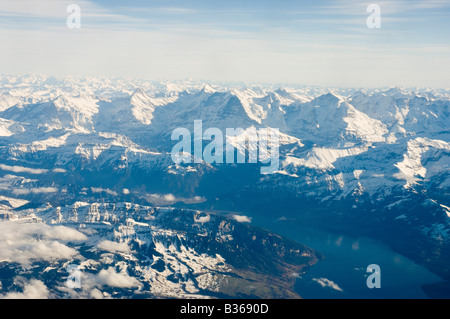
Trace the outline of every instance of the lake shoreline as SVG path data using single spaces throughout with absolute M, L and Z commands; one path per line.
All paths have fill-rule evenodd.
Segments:
M 251 216 L 253 225 L 268 229 L 282 236 L 292 239 L 317 251 L 325 257 L 315 265 L 309 268 L 304 278 L 297 279 L 296 286 L 302 285 L 297 283 L 305 278 L 310 281 L 308 284 L 304 284 L 303 288 L 307 287 L 316 290 L 311 284 L 311 280 L 320 280 L 312 277 L 321 273 L 320 271 L 316 272 L 315 269 L 320 268 L 330 268 L 326 266 L 321 266 L 321 263 L 328 263 L 327 259 L 331 259 L 330 264 L 334 265 L 338 267 L 340 262 L 336 260 L 337 251 L 333 253 L 333 240 L 338 241 L 336 249 L 349 253 L 352 249 L 356 249 L 355 243 L 366 247 L 358 247 L 358 249 L 366 249 L 365 255 L 370 255 L 371 250 L 376 251 L 385 264 L 384 268 L 388 267 L 395 268 L 397 273 L 391 277 L 402 277 L 400 286 L 395 288 L 395 284 L 389 288 L 394 291 L 398 291 L 398 297 L 394 292 L 386 294 L 377 293 L 375 289 L 370 292 L 363 290 L 368 289 L 365 285 L 365 269 L 359 269 L 362 267 L 353 267 L 358 269 L 357 276 L 361 276 L 361 280 L 362 284 L 358 284 L 357 288 L 363 296 L 359 297 L 356 293 L 347 294 L 348 298 L 339 293 L 340 286 L 334 293 L 324 293 L 323 298 L 338 298 L 353 299 L 378 298 L 399 299 L 407 298 L 420 299 L 434 298 L 438 294 L 434 291 L 435 287 L 442 296 L 442 287 L 445 287 L 445 279 L 434 273 L 426 267 L 420 264 L 394 249 L 387 243 L 381 240 L 375 238 L 355 235 L 342 230 L 338 231 L 324 227 L 313 226 L 293 220 L 270 220 L 269 218 L 260 216 Z M 405 269 L 412 271 L 411 276 L 403 274 L 401 268 L 394 263 L 404 264 Z M 307 240 L 317 232 L 319 237 L 328 234 L 329 238 L 318 239 Z M 419 273 L 419 277 L 423 280 L 427 279 L 427 282 L 418 282 L 415 275 Z M 303 291 L 297 292 L 308 300 L 308 295 Z M 368 265 L 370 258 L 364 255 L 362 260 L 367 260 L 366 264 Z M 307 230 L 308 235 L 302 235 L 301 230 Z M 395 261 L 391 265 L 387 258 L 391 258 Z M 353 256 L 353 262 L 358 263 L 358 259 Z M 348 247 L 340 247 L 346 242 Z M 313 294 L 316 299 L 322 296 Z M 347 269 L 346 274 L 352 274 Z M 339 278 L 339 275 L 333 274 L 333 276 Z M 409 290 L 415 291 L 415 293 L 407 292 Z M 320 245 L 328 246 L 330 247 L 320 247 Z M 331 287 L 334 284 L 328 282 Z

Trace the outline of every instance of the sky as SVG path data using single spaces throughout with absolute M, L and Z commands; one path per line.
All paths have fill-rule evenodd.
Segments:
M 137 77 L 152 80 L 171 80 L 192 79 L 217 82 L 280 83 L 341 87 L 386 87 L 393 86 L 450 88 L 450 1 L 446 0 L 381 0 L 318 0 L 314 1 L 290 0 L 229 0 L 225 1 L 203 0 L 134 0 L 128 1 L 106 0 L 0 0 L 0 74 L 16 75 L 39 73 L 54 75 Z M 380 7 L 380 28 L 369 28 L 366 21 L 372 13 L 366 10 L 371 3 Z M 80 28 L 68 28 L 67 21 L 72 12 L 66 11 L 71 3 L 80 7 Z

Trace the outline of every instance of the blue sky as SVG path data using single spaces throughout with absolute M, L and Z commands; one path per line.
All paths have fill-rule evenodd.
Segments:
M 141 77 L 158 80 L 192 78 L 200 80 L 291 83 L 310 85 L 356 87 L 405 86 L 450 87 L 450 0 L 410 1 L 405 0 L 379 1 L 350 0 L 318 1 L 268 1 L 262 0 L 238 1 L 162 0 L 156 1 L 76 0 L 1 0 L 0 5 L 0 73 L 7 74 L 42 73 L 58 75 L 89 75 Z M 74 3 L 81 7 L 81 29 L 70 29 L 66 27 L 67 6 Z M 369 14 L 366 9 L 371 2 L 381 7 L 381 29 L 369 29 L 366 24 Z

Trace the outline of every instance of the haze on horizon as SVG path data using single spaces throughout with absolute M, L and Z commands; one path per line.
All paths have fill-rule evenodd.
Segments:
M 292 1 L 229 1 L 220 3 L 201 0 L 142 1 L 94 0 L 1 0 L 0 5 L 0 73 L 13 75 L 36 73 L 55 75 L 86 75 L 140 77 L 157 80 L 165 80 L 189 78 L 214 81 L 281 83 L 342 87 L 384 87 L 391 86 L 450 87 L 450 2 L 444 0 L 414 1 L 399 0 L 383 1 L 350 0 Z M 369 29 L 366 23 L 368 17 L 367 6 L 373 2 L 381 7 L 381 28 Z M 81 28 L 69 29 L 66 24 L 69 14 L 66 10 L 69 4 L 78 4 L 81 10 Z

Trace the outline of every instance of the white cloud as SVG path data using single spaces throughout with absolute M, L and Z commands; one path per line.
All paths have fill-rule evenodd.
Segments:
M 90 297 L 94 299 L 104 299 L 104 295 L 103 294 L 99 289 L 95 288 L 93 289 L 92 289 L 90 293 Z
M 145 199 L 155 205 L 170 205 L 177 202 L 182 202 L 186 204 L 190 204 L 199 203 L 206 201 L 206 198 L 198 196 L 188 198 L 182 197 L 178 197 L 172 194 L 145 194 Z
M 97 275 L 95 274 L 84 271 L 81 271 L 81 276 L 80 281 L 81 285 L 80 289 L 73 289 L 66 286 L 65 281 L 61 286 L 56 287 L 59 291 L 63 292 L 69 299 L 78 299 L 97 298 L 95 299 L 101 298 L 103 294 L 98 288 L 99 284 L 97 281 Z M 105 298 L 107 298 L 107 293 L 106 296 L 103 296 Z
M 11 166 L 3 164 L 0 164 L 0 169 L 10 171 L 17 173 L 21 173 L 38 174 L 45 174 L 49 171 L 46 169 L 36 169 L 19 166 Z
M 112 13 L 107 9 L 98 5 L 91 1 L 81 0 L 74 1 L 70 0 L 2 0 L 0 3 L 0 16 L 25 17 L 31 17 L 45 19 L 57 19 L 65 22 L 65 18 L 71 13 L 67 13 L 67 7 L 71 4 L 76 3 L 80 7 L 82 16 L 86 17 L 90 17 L 98 19 L 122 19 L 128 21 L 131 19 L 123 15 Z
M 163 196 L 164 200 L 165 200 L 169 202 L 171 202 L 175 201 L 175 196 L 172 194 L 166 194 Z
M 97 280 L 100 284 L 110 286 L 112 287 L 125 288 L 141 287 L 142 285 L 138 280 L 124 273 L 118 273 L 111 267 L 106 270 L 105 269 L 101 270 L 97 276 Z
M 243 215 L 233 215 L 232 218 L 237 221 L 242 223 L 246 222 L 247 223 L 251 223 L 251 218 L 247 216 Z
M 105 241 L 100 242 L 97 246 L 99 249 L 104 250 L 111 252 L 130 252 L 130 247 L 125 243 L 120 243 L 112 241 L 107 240 L 103 240 Z
M 92 187 L 90 188 L 93 193 L 100 193 L 104 192 L 110 195 L 114 196 L 118 196 L 117 192 L 113 191 L 113 190 L 101 188 Z
M 194 218 L 195 222 L 202 223 L 209 222 L 210 220 L 210 215 L 208 214 L 205 216 L 201 216 L 197 218 Z
M 69 259 L 79 254 L 76 250 L 60 242 L 77 241 L 81 241 L 86 240 L 86 236 L 76 230 L 62 226 L 51 226 L 42 223 L 36 224 L 10 222 L 5 221 L 0 223 L 0 261 L 16 262 L 26 267 L 30 265 L 33 261 L 53 259 Z
M 34 279 L 32 279 L 27 282 L 22 283 L 23 288 L 23 292 L 19 293 L 15 292 L 8 293 L 0 297 L 0 298 L 5 299 L 47 299 L 49 295 L 49 292 L 45 284 L 41 281 Z
M 39 194 L 46 193 L 53 193 L 58 192 L 58 188 L 52 187 L 42 187 L 38 188 L 32 188 L 28 189 L 24 188 L 18 189 L 14 189 L 12 192 L 17 195 Z
M 47 226 L 43 227 L 39 224 L 32 224 L 38 226 L 40 230 L 36 230 L 36 234 L 40 232 L 47 238 L 55 239 L 65 241 L 83 241 L 87 239 L 85 235 L 75 229 L 63 226 Z
M 313 278 L 312 280 L 317 282 L 317 283 L 323 287 L 328 287 L 338 291 L 344 292 L 343 291 L 337 284 L 330 280 L 326 278 Z

